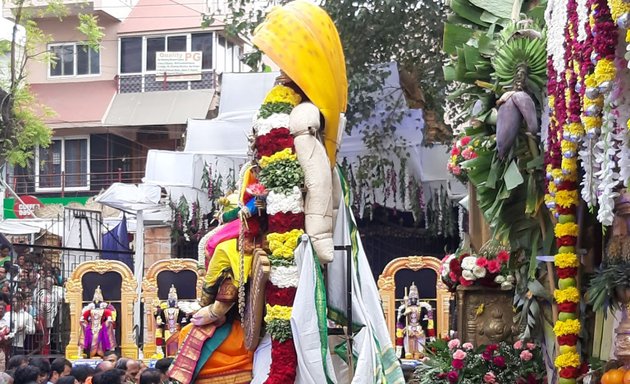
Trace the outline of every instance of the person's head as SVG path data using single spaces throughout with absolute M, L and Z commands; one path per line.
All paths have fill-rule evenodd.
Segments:
M 75 377 L 74 377 L 70 375 L 66 375 L 68 376 L 60 377 L 58 380 L 56 384 L 78 384 L 78 382 Z
M 93 369 L 90 367 L 86 365 L 78 365 L 73 367 L 70 374 L 81 384 L 85 382 L 87 378 L 93 374 Z
M 126 364 L 126 381 L 130 381 L 135 383 L 137 380 L 137 376 L 139 372 L 141 367 L 137 360 L 132 359 L 128 359 L 127 363 Z
M 7 370 L 15 370 L 20 367 L 23 367 L 29 365 L 29 361 L 27 357 L 24 355 L 13 355 L 9 360 L 7 364 Z
M 162 376 L 162 381 L 166 382 L 168 379 L 167 373 L 173 361 L 173 358 L 162 358 L 156 362 L 155 367 L 157 369 L 161 372 Z
M 51 370 L 50 381 L 53 383 L 57 383 L 61 377 L 69 376 L 72 369 L 72 365 L 70 361 L 64 358 L 56 358 L 51 364 Z
M 116 369 L 121 369 L 119 370 L 126 371 L 127 369 L 127 364 L 129 360 L 128 358 L 123 358 L 125 357 L 118 359 L 115 366 Z
M 99 373 L 110 370 L 115 368 L 115 364 L 110 361 L 104 360 L 97 365 L 95 371 L 97 373 Z
M 8 245 L 4 244 L 0 245 L 0 256 L 4 258 L 5 257 L 9 256 L 10 252 L 10 248 Z
M 118 369 L 114 369 L 103 372 L 100 376 L 99 384 L 120 384 L 124 383 L 125 375 L 125 371 Z
M 6 311 L 7 305 L 9 304 L 9 300 L 8 295 L 2 292 L 0 292 L 0 317 L 1 319 L 4 315 Z
M 38 379 L 40 372 L 38 368 L 34 366 L 30 365 L 25 365 L 27 366 L 22 366 L 16 369 L 14 375 L 14 384 L 21 384 L 38 383 Z
M 143 371 L 141 375 L 140 374 L 139 384 L 160 384 L 162 381 L 162 374 L 159 369 L 148 368 Z
M 117 362 L 119 357 L 118 358 L 118 354 L 113 350 L 107 352 L 105 352 L 103 358 L 103 360 L 108 361 L 115 365 L 116 365 Z
M 51 365 L 48 360 L 44 358 L 37 357 L 30 360 L 29 365 L 33 366 L 39 369 L 39 373 L 37 381 L 40 384 L 47 383 L 51 373 Z
M 23 267 L 25 263 L 26 257 L 26 256 L 22 254 L 23 255 L 19 255 L 17 259 L 17 264 L 21 267 Z

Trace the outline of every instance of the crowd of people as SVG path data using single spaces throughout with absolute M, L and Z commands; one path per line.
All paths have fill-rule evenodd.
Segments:
M 17 256 L 11 256 L 11 248 L 4 244 L 0 246 L 0 320 L 0 329 L 4 326 L 8 326 L 11 332 L 11 337 L 10 349 L 5 347 L 4 351 L 11 355 L 32 354 L 49 354 L 59 348 L 58 338 L 52 337 L 53 329 L 60 329 L 55 326 L 56 322 L 61 323 L 57 317 L 63 301 L 63 280 L 60 268 L 55 266 L 51 258 L 41 254 L 29 253 L 28 248 L 22 249 L 15 248 Z M 0 341 L 2 336 L 0 331 Z
M 89 365 L 73 365 L 68 359 L 58 358 L 51 361 L 47 358 L 41 357 L 28 358 L 24 355 L 16 355 L 10 358 L 4 372 L 0 372 L 0 384 L 168 384 L 169 380 L 166 374 L 172 362 L 172 358 L 167 358 L 156 361 L 155 368 L 149 368 L 141 361 L 125 358 L 119 358 L 115 352 L 109 352 L 94 368 Z

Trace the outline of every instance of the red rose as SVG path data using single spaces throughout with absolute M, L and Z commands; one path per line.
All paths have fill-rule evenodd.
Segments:
M 487 268 L 490 273 L 497 273 L 500 271 L 501 267 L 500 263 L 498 260 L 494 259 L 489 261 L 488 262 Z
M 487 345 L 485 350 L 491 353 L 492 353 L 498 350 L 498 345 L 496 344 L 491 344 Z
M 297 287 L 280 288 L 271 283 L 272 282 L 267 280 L 265 294 L 267 304 L 273 305 L 292 306 L 295 298 L 296 291 Z
M 287 148 L 293 148 L 294 144 L 294 139 L 287 128 L 275 128 L 265 135 L 257 137 L 255 143 L 258 158 L 265 156 L 270 156 L 275 153 Z
M 452 371 L 447 374 L 447 378 L 450 384 L 451 383 L 455 383 L 458 381 L 459 377 L 459 376 L 458 372 L 454 371 Z
M 462 271 L 461 266 L 459 260 L 458 261 L 455 257 L 454 259 L 450 261 L 449 266 L 450 270 L 457 275 L 460 276 Z
M 575 313 L 577 309 L 577 304 L 572 302 L 564 302 L 558 304 L 558 308 L 559 312 L 570 313 Z
M 268 377 L 264 384 L 280 384 L 293 383 L 296 377 L 297 357 L 294 344 L 292 338 L 282 343 L 272 339 L 271 364 Z
M 454 146 L 451 151 L 451 155 L 454 156 L 458 156 L 460 153 L 460 149 L 455 146 Z
M 455 369 L 459 370 L 463 369 L 464 365 L 464 361 L 462 360 L 457 359 L 453 359 L 452 363 L 452 367 Z
M 558 344 L 561 345 L 565 345 L 572 346 L 576 345 L 578 340 L 578 336 L 574 334 L 570 334 L 566 335 L 560 336 L 556 339 L 558 339 Z
M 462 138 L 461 141 L 462 146 L 465 146 L 469 144 L 471 140 L 472 139 L 468 136 L 466 136 Z
M 462 277 L 459 278 L 460 284 L 462 284 L 464 286 L 472 286 L 473 282 L 473 281 L 468 280 Z
M 563 236 L 561 237 L 556 239 L 556 243 L 558 247 L 565 246 L 575 246 L 577 238 L 573 236 Z
M 560 370 L 559 374 L 561 378 L 569 379 L 572 378 L 577 378 L 579 374 L 578 369 L 574 367 L 565 367 L 561 369 Z
M 564 278 L 575 277 L 577 274 L 577 268 L 569 267 L 567 268 L 558 268 L 556 269 L 558 277 L 560 278 Z
M 493 364 L 500 368 L 504 368 L 506 364 L 505 365 L 505 361 L 504 357 L 500 356 L 496 356 L 493 360 Z
M 505 250 L 502 250 L 497 253 L 497 259 L 502 263 L 507 263 L 510 257 L 510 253 L 509 252 Z
M 490 361 L 492 358 L 492 352 L 487 350 L 483 352 L 482 353 L 482 358 L 487 361 Z
M 484 257 L 480 257 L 476 259 L 476 265 L 480 267 L 486 267 L 488 262 L 488 260 Z
M 588 373 L 589 371 L 589 364 L 587 362 L 583 362 L 580 367 L 579 373 L 580 375 L 584 375 Z
M 305 216 L 303 212 L 297 214 L 289 212 L 289 213 L 278 212 L 276 214 L 268 216 L 268 233 L 283 233 L 288 232 L 294 229 L 303 229 L 305 221 Z

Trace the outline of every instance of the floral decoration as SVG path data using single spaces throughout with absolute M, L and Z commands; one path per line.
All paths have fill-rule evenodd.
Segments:
M 449 341 L 441 340 L 428 344 L 426 349 L 427 355 L 426 359 L 417 369 L 414 376 L 416 382 L 427 384 L 449 384 L 453 383 L 498 384 L 510 383 L 519 384 L 541 384 L 546 382 L 544 366 L 540 347 L 536 343 L 519 341 L 513 344 L 503 343 L 475 347 L 470 343 L 462 344 L 457 338 Z
M 447 255 L 442 261 L 440 269 L 440 275 L 442 280 L 451 291 L 455 291 L 458 285 L 468 286 L 479 285 L 490 287 L 497 287 L 508 290 L 514 287 L 515 278 L 508 267 L 508 263 L 510 259 L 510 252 L 504 249 L 502 249 L 494 254 L 490 253 L 479 255 L 466 252 L 456 252 L 455 254 Z
M 304 231 L 304 204 L 302 194 L 304 175 L 294 150 L 294 140 L 289 131 L 289 115 L 292 109 L 301 102 L 301 96 L 289 87 L 277 85 L 268 93 L 255 119 L 253 126 L 255 139 L 254 144 L 254 154 L 260 171 L 258 176 L 260 184 L 264 186 L 267 218 L 267 229 L 266 242 L 272 267 L 265 292 L 266 304 L 266 313 L 265 318 L 266 330 L 272 338 L 271 362 L 270 371 L 265 384 L 279 384 L 295 382 L 297 359 L 290 321 L 292 309 L 299 277 L 294 258 L 294 251 Z

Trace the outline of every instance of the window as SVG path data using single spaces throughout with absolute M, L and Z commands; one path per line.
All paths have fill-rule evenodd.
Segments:
M 139 37 L 125 37 L 120 39 L 120 72 L 124 74 L 150 72 L 156 70 L 156 52 L 177 52 L 198 51 L 202 52 L 202 70 L 213 69 L 213 32 L 208 33 L 199 33 L 182 35 Z
M 85 44 L 77 43 L 72 43 L 68 44 L 51 45 L 49 49 L 53 57 L 50 66 L 50 77 L 67 76 L 95 75 L 100 73 L 100 53 Z
M 89 189 L 89 138 L 85 137 L 67 137 L 69 138 L 54 139 L 48 148 L 40 148 L 37 153 L 36 172 L 36 189 L 40 190 L 47 189 L 61 189 L 62 187 L 67 190 L 78 189 Z

